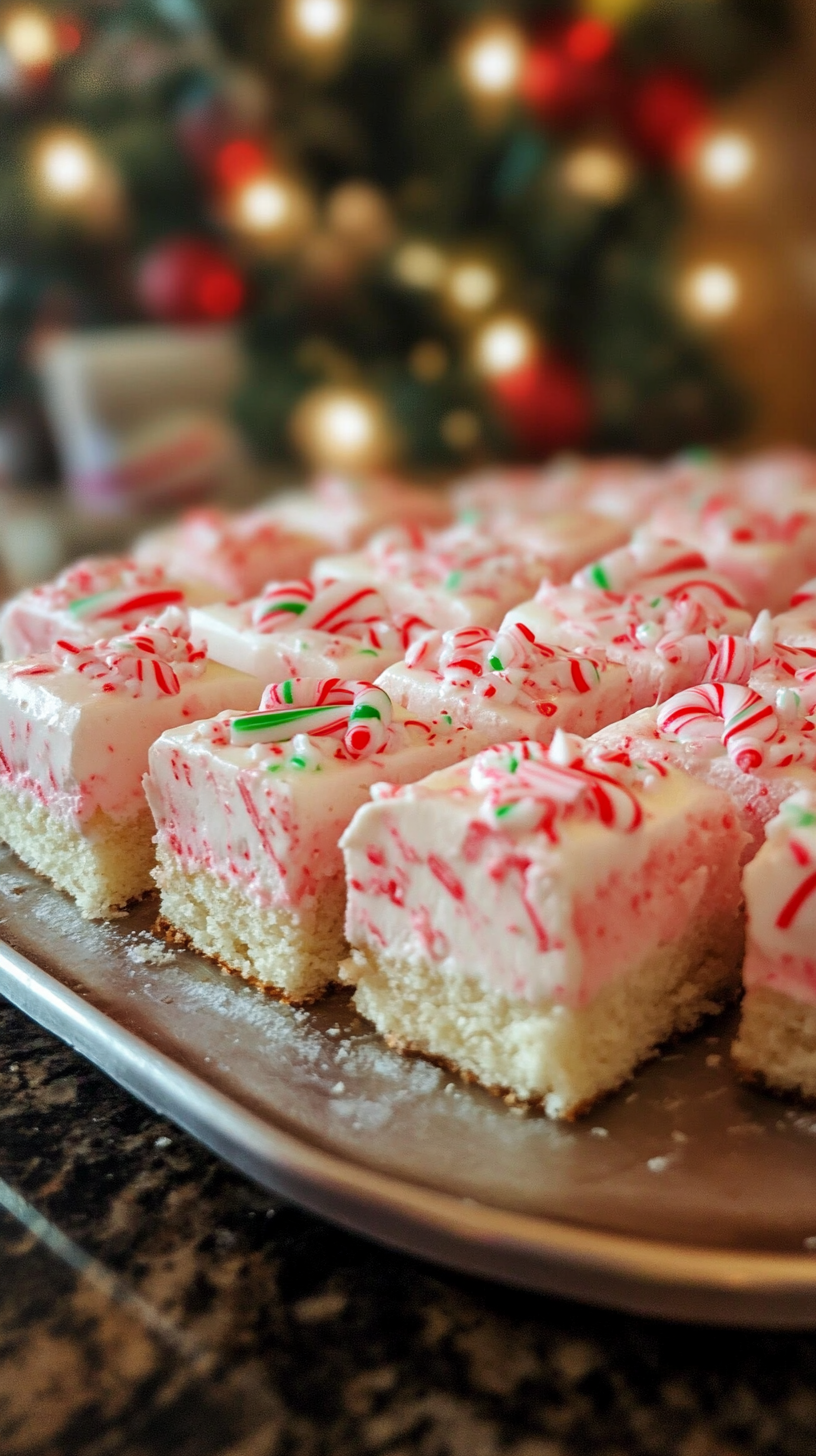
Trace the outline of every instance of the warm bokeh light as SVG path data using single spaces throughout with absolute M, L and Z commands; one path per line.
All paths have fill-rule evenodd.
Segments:
M 614 25 L 619 25 L 624 23 L 647 4 L 650 0 L 583 0 L 583 8 L 590 14 Z
M 562 168 L 562 176 L 565 187 L 573 194 L 587 200 L 609 205 L 613 205 L 622 199 L 630 189 L 634 178 L 634 166 L 626 153 L 615 147 L 598 144 L 578 147 L 566 156 Z
M 477 415 L 468 409 L 458 409 L 448 412 L 443 418 L 440 425 L 440 436 L 449 447 L 458 451 L 470 450 L 478 443 L 481 436 L 481 424 Z
M 412 288 L 425 289 L 435 289 L 442 281 L 446 268 L 446 260 L 441 250 L 433 244 L 420 240 L 412 240 L 404 243 L 394 255 L 392 267 L 395 277 L 402 283 Z
M 409 367 L 414 377 L 426 383 L 434 382 L 443 376 L 449 367 L 450 359 L 447 349 L 437 340 L 430 339 L 421 341 L 414 346 L 409 355 Z
M 381 190 L 362 180 L 351 180 L 337 186 L 326 201 L 326 221 L 330 230 L 345 240 L 354 253 L 363 258 L 377 257 L 390 247 L 394 239 L 394 222 L 389 203 Z
M 346 36 L 352 20 L 352 8 L 349 0 L 290 0 L 286 12 L 286 24 L 291 39 L 303 49 L 319 50 L 336 46 Z
M 719 189 L 728 189 L 739 186 L 749 175 L 753 169 L 755 161 L 755 150 L 746 136 L 735 132 L 722 132 L 707 138 L 700 147 L 697 158 L 697 170 L 702 180 L 710 186 Z
M 464 260 L 455 264 L 451 268 L 446 281 L 446 292 L 451 302 L 458 308 L 468 312 L 475 312 L 488 308 L 495 300 L 500 290 L 500 279 L 496 269 L 489 264 L 479 260 Z
M 272 178 L 258 178 L 245 185 L 236 199 L 237 214 L 246 227 L 252 231 L 265 232 L 278 229 L 288 220 L 291 206 L 291 199 L 287 187 L 279 180 Z
M 465 85 L 474 95 L 490 100 L 506 98 L 515 93 L 519 84 L 526 47 L 521 32 L 510 23 L 497 19 L 480 26 L 465 39 L 460 49 L 459 59 L 460 69 Z
M 227 200 L 227 217 L 232 226 L 249 241 L 266 251 L 281 251 L 291 247 L 301 239 L 313 221 L 313 208 L 308 195 L 299 183 L 279 174 L 268 173 L 253 178 L 235 189 Z
M 382 403 L 376 396 L 364 390 L 340 386 L 324 386 L 309 393 L 296 409 L 292 422 L 293 437 L 304 454 L 317 466 L 355 469 L 372 467 L 385 463 L 390 453 L 391 437 Z
M 48 14 L 34 7 L 27 6 L 8 11 L 0 20 L 0 41 L 13 62 L 24 70 L 45 67 L 55 62 L 59 52 L 59 40 L 56 27 Z
M 732 313 L 739 303 L 741 291 L 739 278 L 733 269 L 722 263 L 708 263 L 692 268 L 685 277 L 683 291 L 689 312 L 700 318 L 713 320 L 725 317 Z
M 91 143 L 79 133 L 57 132 L 41 139 L 35 154 L 35 173 L 42 192 L 49 201 L 56 203 L 75 203 L 88 197 L 98 183 L 100 175 L 99 157 Z
M 477 369 L 489 376 L 497 376 L 511 372 L 531 362 L 537 351 L 538 343 L 535 331 L 525 319 L 513 314 L 492 319 L 477 334 L 474 345 L 474 358 Z

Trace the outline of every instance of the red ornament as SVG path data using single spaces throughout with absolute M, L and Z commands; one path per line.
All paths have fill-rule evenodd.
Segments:
M 691 76 L 672 70 L 660 70 L 643 77 L 634 87 L 627 103 L 628 129 L 634 143 L 647 158 L 653 161 L 674 164 L 683 162 L 710 120 L 710 108 L 708 99 L 700 84 Z
M 195 237 L 174 237 L 164 240 L 144 256 L 138 268 L 136 283 L 137 296 L 145 312 L 152 317 L 169 323 L 184 324 L 222 321 L 234 317 L 243 306 L 247 294 L 243 278 L 229 257 L 211 243 Z
M 539 120 L 550 124 L 567 125 L 609 108 L 614 101 L 618 88 L 618 72 L 613 57 L 615 34 L 611 27 L 588 16 L 556 29 L 549 28 L 528 49 L 521 81 L 521 95 Z
M 223 143 L 216 151 L 212 161 L 212 169 L 215 179 L 222 187 L 230 189 L 244 184 L 263 173 L 268 172 L 270 165 L 270 158 L 266 149 L 256 140 L 250 137 L 236 137 Z
M 577 447 L 583 443 L 590 429 L 592 413 L 591 399 L 585 381 L 573 366 L 549 355 L 543 355 L 515 370 L 494 377 L 490 382 L 490 389 L 496 408 L 518 443 L 533 451 L 547 452 L 556 449 Z

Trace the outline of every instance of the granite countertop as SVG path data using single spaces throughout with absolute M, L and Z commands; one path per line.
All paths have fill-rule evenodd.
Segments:
M 816 1336 L 706 1330 L 633 1318 L 488 1285 L 379 1248 L 275 1201 L 126 1094 L 76 1054 L 0 1001 L 0 1453 L 6 1456 L 354 1456 L 647 1456 L 743 1456 L 811 1456 L 816 1448 Z

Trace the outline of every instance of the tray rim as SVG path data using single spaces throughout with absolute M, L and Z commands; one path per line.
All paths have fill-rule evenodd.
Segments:
M 547 1293 L 648 1316 L 760 1328 L 816 1328 L 816 1256 L 724 1249 L 644 1238 L 500 1208 L 412 1182 L 326 1150 L 247 1109 L 124 1026 L 0 938 L 0 994 L 83 1055 L 133 1095 L 168 1118 L 264 1188 L 342 1226 L 391 1247 L 461 1271 Z

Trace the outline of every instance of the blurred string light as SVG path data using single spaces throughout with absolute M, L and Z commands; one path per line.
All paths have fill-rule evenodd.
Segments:
M 611 145 L 597 144 L 577 147 L 566 156 L 562 165 L 562 181 L 567 190 L 577 197 L 605 205 L 613 205 L 622 200 L 632 187 L 635 171 L 631 158 L 621 149 Z
M 708 137 L 702 144 L 696 157 L 696 169 L 701 180 L 713 188 L 725 190 L 740 186 L 749 176 L 755 166 L 755 150 L 748 138 L 737 132 L 721 132 Z
M 87 138 L 80 133 L 60 130 L 41 137 L 34 150 L 34 174 L 40 195 L 52 205 L 74 205 L 88 199 L 99 185 L 103 170 L 98 152 Z
M 300 184 L 282 174 L 266 173 L 250 177 L 231 192 L 227 204 L 228 219 L 234 228 L 246 238 L 268 251 L 280 251 L 295 245 L 309 228 L 312 220 L 312 207 L 308 195 Z
M 377 396 L 366 391 L 338 386 L 324 386 L 308 393 L 294 412 L 291 429 L 296 442 L 305 455 L 318 466 L 357 469 L 375 467 L 385 462 L 391 452 L 391 434 L 382 403 Z
M 731 315 L 739 304 L 742 292 L 739 278 L 733 269 L 722 263 L 711 262 L 699 265 L 689 270 L 683 280 L 682 290 L 686 307 L 691 315 L 703 321 L 715 321 Z
M 431 290 L 439 287 L 445 275 L 447 264 L 443 252 L 434 244 L 421 240 L 408 240 L 400 246 L 393 258 L 392 271 L 397 280 L 406 286 L 418 289 Z
M 24 70 L 33 70 L 48 67 L 57 59 L 60 49 L 60 38 L 57 26 L 48 14 L 34 7 L 24 6 L 6 11 L 0 19 L 0 42 L 14 64 Z
M 350 28 L 353 16 L 351 0 L 289 0 L 284 12 L 286 29 L 290 39 L 299 49 L 308 52 L 330 51 L 336 49 L 344 40 Z
M 474 340 L 473 355 L 476 368 L 488 377 L 495 377 L 515 371 L 532 362 L 538 352 L 539 342 L 532 326 L 519 315 L 504 315 L 493 318 L 478 331 Z
M 479 442 L 481 435 L 481 422 L 475 413 L 466 409 L 456 409 L 443 416 L 440 425 L 440 434 L 445 443 L 451 448 L 458 451 L 470 450 Z
M 501 285 L 501 279 L 496 269 L 490 263 L 477 259 L 464 259 L 452 265 L 445 280 L 445 291 L 449 300 L 454 307 L 468 313 L 481 311 L 493 304 L 499 293 Z
M 644 9 L 651 0 L 583 0 L 583 8 L 587 14 L 594 16 L 613 25 L 623 24 L 631 18 L 640 10 Z
M 458 58 L 460 74 L 466 88 L 475 98 L 494 102 L 508 99 L 517 92 L 522 74 L 526 50 L 524 38 L 520 30 L 509 21 L 495 19 L 483 23 L 467 34 L 460 44 Z
M 441 378 L 447 371 L 450 361 L 447 349 L 437 340 L 429 339 L 418 342 L 411 351 L 408 358 L 409 368 L 414 377 L 425 383 L 431 383 Z

